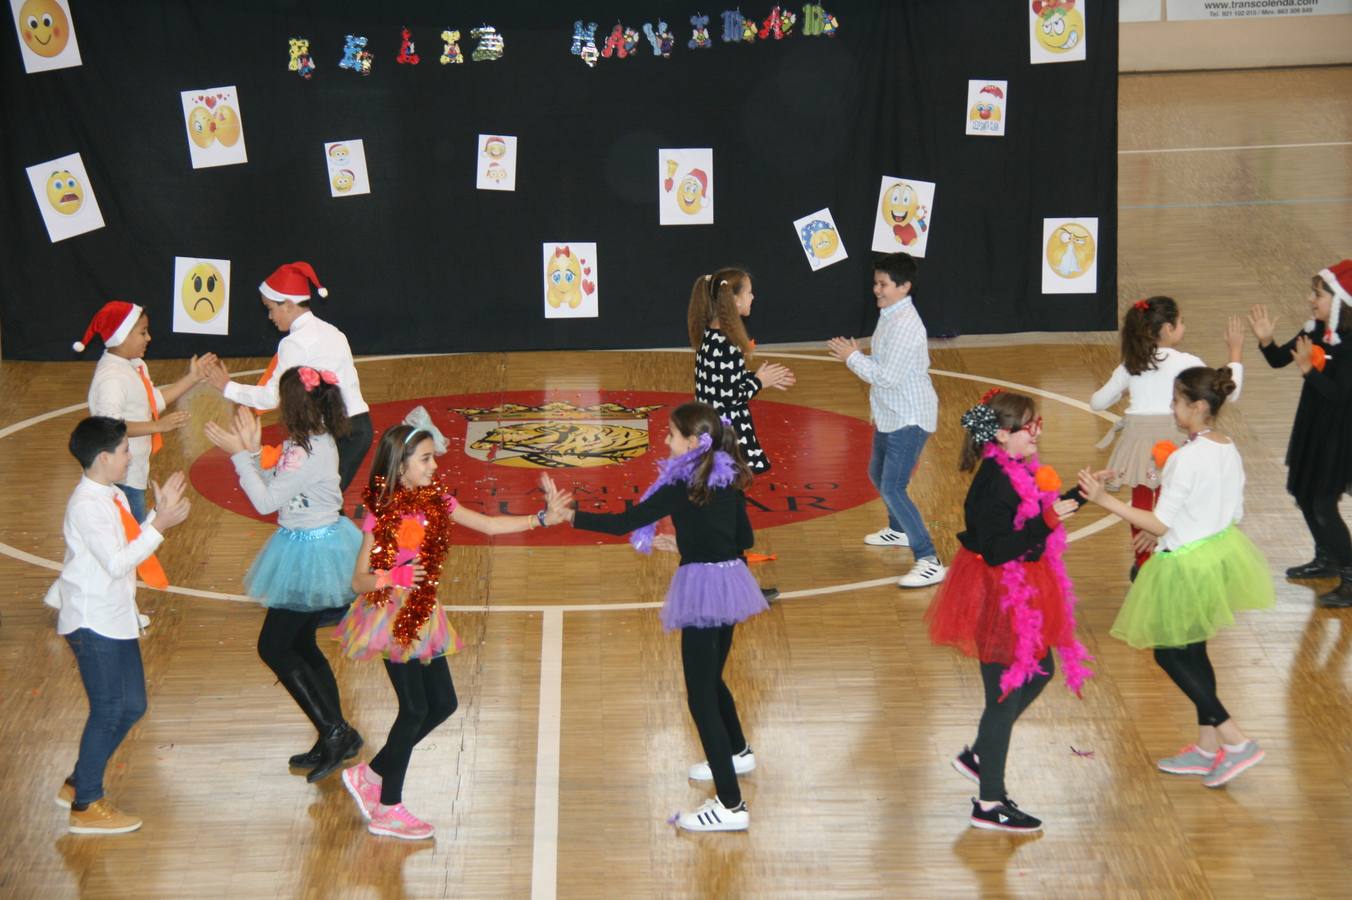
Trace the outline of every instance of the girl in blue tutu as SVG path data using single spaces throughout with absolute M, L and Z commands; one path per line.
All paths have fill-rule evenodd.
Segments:
M 752 475 L 739 453 L 737 430 L 706 403 L 689 402 L 672 411 L 666 441 L 671 457 L 659 464 L 660 476 L 635 506 L 623 513 L 605 514 L 568 510 L 566 514 L 576 528 L 611 534 L 633 533 L 629 541 L 643 553 L 653 548 L 678 550 L 681 558 L 660 613 L 667 630 L 680 629 L 683 668 L 689 707 L 707 760 L 690 767 L 691 780 L 714 782 L 716 795 L 694 811 L 676 814 L 674 824 L 691 831 L 740 831 L 749 827 L 749 816 L 736 777 L 755 768 L 755 757 L 743 732 L 733 697 L 722 677 L 737 624 L 769 607 L 741 556 L 754 543 L 743 491 Z M 655 523 L 670 515 L 676 536 L 655 537 Z M 541 480 L 550 498 L 559 493 L 547 476 Z
M 1213 427 L 1214 418 L 1236 385 L 1229 368 L 1192 367 L 1181 372 L 1175 380 L 1172 411 L 1178 426 L 1190 435 L 1186 443 L 1169 455 L 1162 472 L 1160 497 L 1153 511 L 1130 507 L 1106 493 L 1102 479 L 1086 469 L 1079 476 L 1080 491 L 1088 499 L 1140 529 L 1158 537 L 1157 551 L 1141 568 L 1112 627 L 1111 634 L 1136 648 L 1153 648 L 1156 662 L 1196 706 L 1199 728 L 1198 740 L 1156 765 L 1169 774 L 1204 776 L 1205 786 L 1220 787 L 1262 759 L 1265 752 L 1242 732 L 1218 697 L 1216 676 L 1208 656 L 1207 643 L 1220 629 L 1233 624 L 1236 610 L 1272 608 L 1276 597 L 1265 557 L 1236 526 L 1243 514 L 1244 467 L 1233 440 Z
M 251 409 L 238 408 L 232 431 L 208 422 L 206 437 L 231 456 L 243 490 L 259 514 L 277 513 L 279 528 L 266 543 L 243 579 L 246 591 L 267 609 L 258 643 L 258 653 L 314 725 L 320 736 L 311 751 L 290 757 L 291 766 L 310 769 L 307 779 L 312 784 L 330 773 L 359 750 L 363 739 L 343 718 L 336 679 L 315 638 L 322 614 L 352 602 L 351 575 L 361 541 L 360 531 L 341 512 L 337 443 L 348 430 L 345 408 L 335 374 L 306 367 L 287 369 L 279 381 L 280 414 L 288 435 L 276 459 L 261 460 L 261 425 Z

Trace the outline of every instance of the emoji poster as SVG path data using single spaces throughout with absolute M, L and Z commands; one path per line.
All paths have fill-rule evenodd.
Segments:
M 173 311 L 172 331 L 180 333 L 228 335 L 230 260 L 175 257 L 172 305 Z
M 27 173 L 51 241 L 55 242 L 104 227 L 104 221 L 79 152 L 50 161 L 27 167 Z
M 10 0 L 25 70 L 28 74 L 83 65 L 67 0 Z
M 477 189 L 488 190 L 515 191 L 517 148 L 517 138 L 513 136 L 479 134 L 478 138 L 476 164 L 477 173 L 476 182 Z
M 966 134 L 978 136 L 1004 136 L 1005 101 L 1007 94 L 1007 81 L 985 80 L 969 80 L 966 114 Z
M 713 152 L 711 148 L 692 149 L 658 149 L 658 187 L 660 226 L 714 224 L 714 189 Z
M 238 94 L 234 86 L 180 92 L 189 150 L 193 169 L 245 163 L 247 159 Z
M 327 175 L 332 197 L 339 197 L 370 194 L 370 185 L 362 138 L 342 141 L 324 143 L 324 151 L 327 168 Z
M 797 220 L 793 224 L 810 266 L 815 271 L 846 259 L 847 253 L 828 207 Z
M 1080 61 L 1085 60 L 1087 41 L 1084 10 L 1089 0 L 1024 0 L 1029 4 L 1030 42 L 1030 62 L 1034 64 Z
M 882 253 L 905 252 L 917 258 L 924 256 L 931 223 L 935 184 L 930 182 L 886 176 L 882 176 L 871 249 Z
M 1098 221 L 1097 217 L 1069 219 L 1065 218 L 1045 219 L 1042 244 L 1040 250 L 1042 257 L 1042 290 L 1043 294 L 1066 293 L 1097 293 L 1097 253 Z
M 547 242 L 543 246 L 544 308 L 545 318 L 589 318 L 598 316 L 598 272 L 596 243 Z

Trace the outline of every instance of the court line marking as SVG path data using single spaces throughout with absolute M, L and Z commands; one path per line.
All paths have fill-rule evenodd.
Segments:
M 1118 155 L 1137 155 L 1248 150 L 1289 149 L 1327 147 L 1352 146 L 1352 141 L 1332 141 L 1328 142 L 1312 142 L 1281 144 L 1240 145 L 1224 146 L 1202 146 L 1171 148 L 1161 148 L 1118 150 Z
M 542 625 L 534 819 L 532 890 L 532 900 L 551 900 L 556 896 L 560 778 L 562 653 L 563 649 L 563 609 L 552 609 L 544 613 Z
M 1215 209 L 1236 207 L 1341 204 L 1352 202 L 1352 197 L 1314 197 L 1310 198 L 1264 199 L 1182 203 L 1141 204 L 1133 205 L 1118 205 L 1119 210 Z

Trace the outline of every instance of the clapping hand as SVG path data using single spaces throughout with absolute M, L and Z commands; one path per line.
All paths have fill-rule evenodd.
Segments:
M 208 370 L 220 364 L 216 354 L 209 352 L 200 356 L 193 356 L 189 362 L 188 375 L 192 377 L 195 382 L 200 382 L 206 379 Z
M 238 407 L 234 419 L 233 428 L 228 429 L 213 422 L 208 422 L 205 427 L 205 435 L 213 444 L 232 456 L 241 452 L 258 452 L 261 444 L 261 425 L 252 411 L 244 407 Z
M 859 351 L 859 346 L 857 341 L 852 338 L 846 338 L 838 336 L 827 341 L 827 349 L 834 358 L 842 362 L 846 361 L 853 353 Z
M 1312 354 L 1314 345 L 1307 334 L 1302 333 L 1297 339 L 1291 353 L 1292 359 L 1298 366 L 1303 374 L 1308 374 L 1313 366 Z
M 1078 511 L 1080 505 L 1074 498 L 1068 498 L 1055 501 L 1052 507 L 1053 511 L 1057 516 L 1059 520 L 1063 523 Z
M 181 523 L 186 519 L 190 510 L 190 503 L 185 495 L 187 481 L 183 472 L 179 471 L 172 474 L 164 484 L 152 481 L 152 486 L 156 499 L 154 526 L 161 531 Z
M 1253 334 L 1259 341 L 1261 345 L 1266 345 L 1273 340 L 1276 319 L 1270 316 L 1265 306 L 1261 304 L 1254 304 L 1248 317 L 1249 324 Z
M 756 371 L 755 376 L 765 388 L 775 388 L 781 390 L 785 390 L 796 383 L 795 375 L 785 366 L 777 363 L 767 362 Z
M 553 525 L 572 521 L 574 499 L 571 493 L 559 490 L 550 477 L 546 474 L 541 474 L 540 484 L 545 493 L 547 503 L 545 517 L 545 525 Z
M 162 433 L 179 429 L 188 424 L 191 418 L 191 413 L 183 409 L 162 415 L 156 422 L 156 431 Z
M 216 389 L 223 392 L 231 379 L 228 371 L 223 363 L 213 354 L 208 354 L 197 361 L 198 370 L 207 381 Z
M 1078 485 L 1080 492 L 1084 497 L 1086 501 L 1101 505 L 1106 493 L 1102 472 L 1093 472 L 1086 466 L 1078 474 Z
M 1231 362 L 1236 362 L 1240 360 L 1244 338 L 1245 324 L 1244 318 L 1239 316 L 1233 316 L 1229 318 L 1225 334 L 1225 341 L 1229 350 Z

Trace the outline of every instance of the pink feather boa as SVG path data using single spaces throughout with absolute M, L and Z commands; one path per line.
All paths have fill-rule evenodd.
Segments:
M 1042 630 L 1042 614 L 1031 606 L 1033 591 L 1027 583 L 1022 560 L 1015 559 L 1000 565 L 1002 586 L 1001 609 L 1009 615 L 1015 635 L 1014 660 L 1001 676 L 1002 701 L 1014 690 L 1030 681 L 1035 675 L 1047 673 L 1039 666 L 1036 653 Z M 1094 674 L 1085 663 L 1092 658 L 1074 636 L 1074 608 L 1077 602 L 1072 582 L 1066 573 L 1063 558 L 1066 542 L 1064 528 L 1057 527 L 1048 537 L 1043 555 L 1060 585 L 1072 633 L 1067 643 L 1055 647 L 1061 658 L 1067 687 L 1079 697 L 1084 682 Z M 1012 527 L 1019 532 L 1029 520 L 1041 517 L 1043 506 L 1057 502 L 1058 496 L 1054 491 L 1039 492 L 1034 478 L 1039 465 L 1035 454 L 1018 462 L 992 442 L 984 447 L 982 456 L 996 461 L 1009 479 L 1020 501 Z

